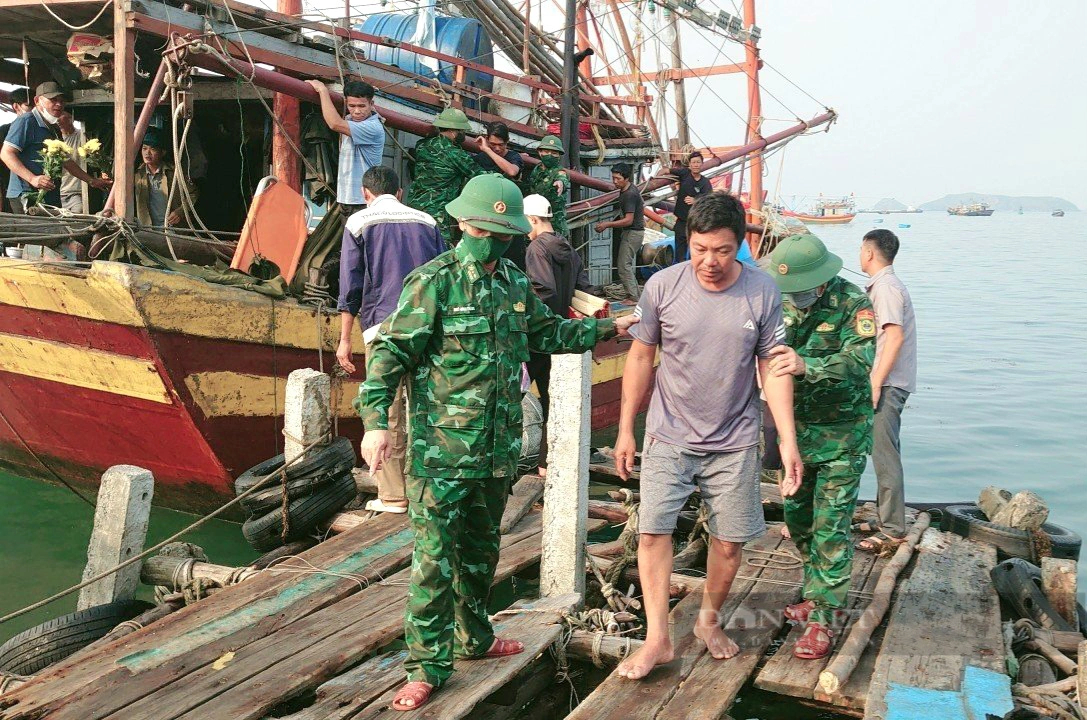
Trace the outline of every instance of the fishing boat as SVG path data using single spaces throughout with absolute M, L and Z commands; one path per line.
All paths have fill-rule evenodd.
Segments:
M 784 214 L 789 217 L 793 217 L 805 223 L 824 224 L 846 224 L 852 221 L 856 215 L 854 199 L 850 197 L 836 200 L 822 199 L 817 201 L 810 212 L 798 212 L 786 210 Z
M 991 216 L 994 211 L 988 203 L 982 202 L 965 204 L 948 208 L 948 215 L 965 216 Z
M 385 162 L 410 179 L 412 147 L 432 130 L 428 121 L 447 104 L 462 108 L 480 135 L 488 122 L 503 121 L 528 166 L 538 161 L 529 154 L 547 133 L 563 134 L 573 188 L 568 214 L 576 246 L 583 246 L 591 283 L 605 285 L 611 276 L 611 237 L 592 231 L 592 223 L 612 213 L 617 194 L 606 168 L 621 160 L 638 166 L 648 211 L 675 195 L 666 179 L 652 177 L 660 157 L 703 149 L 705 175 L 748 197 L 751 249 L 757 257 L 772 248 L 777 236 L 763 229 L 763 160 L 797 135 L 834 122 L 837 113 L 821 106 L 807 121 L 778 128 L 764 125 L 759 83 L 758 30 L 752 1 L 737 16 L 666 2 L 657 8 L 675 28 L 674 44 L 661 47 L 675 61 L 663 70 L 631 47 L 625 24 L 649 21 L 628 9 L 598 18 L 589 4 L 578 5 L 563 46 L 506 0 L 454 3 L 455 16 L 428 9 L 353 13 L 345 19 L 312 20 L 294 0 L 281 0 L 277 12 L 232 0 L 142 0 L 138 3 L 4 1 L 0 38 L 2 57 L 28 56 L 28 65 L 0 76 L 2 82 L 59 81 L 71 94 L 69 108 L 90 137 L 101 138 L 115 159 L 113 196 L 91 199 L 95 209 L 110 205 L 115 215 L 0 217 L 0 242 L 21 247 L 25 258 L 0 260 L 0 470 L 94 490 L 104 469 L 119 462 L 145 467 L 156 475 L 155 503 L 191 512 L 210 509 L 232 494 L 232 479 L 283 448 L 281 418 L 287 374 L 302 367 L 333 371 L 338 337 L 334 271 L 343 219 L 330 199 L 338 140 L 324 127 L 308 77 L 336 83 L 345 75 L 365 79 L 377 89 L 376 107 L 387 128 Z M 297 249 L 294 276 L 269 279 L 257 263 L 239 262 L 238 243 L 258 181 L 268 175 L 328 212 Z M 141 228 L 134 220 L 133 170 L 144 132 L 158 122 L 193 172 L 203 162 L 200 198 L 185 205 L 194 230 Z M 688 124 L 683 83 L 736 74 L 745 77 L 746 111 L 739 144 L 710 143 Z M 594 430 L 616 424 L 626 345 L 610 340 L 594 349 L 592 418 Z M 745 58 L 733 64 L 678 70 L 679 27 L 734 44 Z M 359 441 L 363 429 L 351 405 L 361 378 L 333 376 L 333 404 L 339 434 Z M 91 257 L 67 257 L 72 239 L 82 241 Z M 673 135 L 666 133 L 667 107 L 674 110 Z
M 1052 211 L 1051 216 L 1054 217 L 1064 217 L 1065 213 L 1065 211 L 1061 209 L 1057 209 L 1057 210 Z

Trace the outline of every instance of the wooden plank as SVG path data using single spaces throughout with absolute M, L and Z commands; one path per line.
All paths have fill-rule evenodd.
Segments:
M 975 543 L 953 534 L 929 529 L 918 546 L 919 553 L 913 573 L 900 589 L 873 672 L 865 716 L 868 720 L 883 720 L 887 715 L 886 695 L 891 683 L 936 690 L 959 690 L 964 668 L 969 665 L 1004 673 L 1004 646 L 1001 634 L 998 598 L 990 582 L 989 573 L 996 563 L 996 549 L 992 546 Z
M 728 660 L 717 660 L 708 652 L 703 652 L 691 672 L 662 710 L 655 716 L 660 720 L 716 720 L 727 717 L 728 710 L 784 624 L 784 606 L 801 598 L 802 567 L 788 569 L 765 569 L 759 576 L 759 580 L 731 615 L 726 630 L 740 648 L 740 653 Z M 791 549 L 791 541 L 782 540 L 781 549 Z M 744 566 L 744 575 L 751 568 Z
M 127 670 L 115 670 L 115 662 L 120 658 L 162 646 L 167 640 L 196 632 L 212 623 L 219 623 L 221 632 L 233 631 L 232 641 L 262 636 L 357 590 L 359 584 L 346 578 L 331 576 L 311 576 L 302 584 L 297 574 L 266 572 L 203 601 L 186 607 L 153 624 L 112 643 L 78 653 L 42 672 L 31 682 L 4 697 L 4 707 L 15 705 L 18 715 L 38 713 L 62 703 L 65 698 L 84 696 L 88 686 L 99 686 L 107 675 L 131 676 Z M 397 534 L 405 529 L 406 521 L 403 516 L 384 515 L 355 529 L 336 536 L 302 553 L 299 557 L 315 567 L 324 568 L 340 565 L 374 580 L 405 564 L 411 552 L 411 537 Z M 254 603 L 269 598 L 279 598 L 273 614 L 255 621 L 244 612 Z M 389 543 L 379 544 L 391 537 L 398 537 L 397 547 L 390 553 Z
M 114 180 L 117 186 L 114 209 L 118 218 L 130 220 L 135 219 L 134 190 L 135 159 L 130 139 L 134 124 L 135 66 L 135 48 L 136 32 L 125 27 L 126 0 L 114 0 L 113 39 L 115 58 L 121 58 L 114 62 L 114 145 L 115 149 Z
M 691 634 L 702 600 L 701 592 L 694 592 L 679 602 L 670 614 L 671 631 L 676 657 L 671 663 L 658 667 L 643 681 L 631 681 L 612 673 L 569 715 L 569 720 L 584 720 L 623 717 L 644 719 L 655 718 L 669 703 L 698 666 L 702 655 L 706 653 L 705 645 Z M 766 571 L 744 565 L 744 570 L 736 580 L 722 610 L 723 614 L 731 618 L 755 585 L 753 578 L 758 579 Z M 747 544 L 747 549 L 774 550 L 783 542 L 779 532 L 772 528 L 765 536 Z M 719 673 L 733 660 L 723 662 L 713 661 L 712 673 L 707 673 L 705 668 L 700 669 L 700 675 Z
M 544 489 L 544 479 L 535 475 L 524 475 L 513 486 L 511 494 L 507 499 L 506 506 L 500 525 L 500 531 L 504 534 L 508 532 L 510 528 L 518 523 L 521 519 L 543 495 Z
M 796 643 L 803 633 L 803 625 L 797 624 L 792 627 L 783 643 L 759 673 L 754 682 L 756 688 L 793 697 L 811 698 L 820 673 L 830 660 L 830 656 L 817 660 L 797 659 L 793 653 Z M 850 588 L 861 593 L 871 592 L 887 559 L 877 559 L 873 553 L 857 552 L 854 558 Z M 868 598 L 862 594 L 853 594 L 848 601 L 849 619 L 845 628 L 834 637 L 834 651 L 838 647 L 858 616 L 868 604 Z

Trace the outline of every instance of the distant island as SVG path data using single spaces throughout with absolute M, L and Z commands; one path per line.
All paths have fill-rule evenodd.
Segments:
M 884 198 L 867 209 L 863 209 L 859 212 L 866 213 L 901 213 L 918 212 L 912 206 L 908 206 L 893 198 Z
M 999 212 L 1017 212 L 1021 207 L 1024 212 L 1050 212 L 1054 210 L 1075 211 L 1080 209 L 1074 204 L 1059 197 L 1035 196 L 1013 196 L 979 193 L 962 193 L 958 194 L 948 194 L 943 197 L 923 204 L 919 206 L 924 211 L 944 211 L 949 207 L 982 202 L 989 204 L 993 209 Z

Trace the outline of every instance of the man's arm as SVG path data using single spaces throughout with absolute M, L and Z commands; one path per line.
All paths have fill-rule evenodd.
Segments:
M 53 188 L 54 184 L 48 175 L 36 175 L 22 163 L 18 155 L 20 149 L 15 145 L 9 142 L 5 142 L 0 153 L 0 158 L 12 173 L 16 175 L 36 189 L 48 190 Z
M 498 168 L 508 177 L 515 178 L 520 174 L 521 167 L 495 152 L 488 144 L 483 137 L 478 138 L 480 148 L 484 153 L 488 155 Z
M 628 479 L 634 467 L 636 444 L 634 433 L 635 419 L 652 382 L 653 368 L 657 347 L 636 339 L 630 346 L 623 370 L 619 430 L 615 450 L 616 466 L 622 480 Z
M 537 243 L 533 242 L 529 246 L 526 255 L 526 273 L 537 296 L 546 304 L 556 296 L 554 271 L 544 252 L 540 250 Z
M 873 388 L 882 387 L 894 366 L 904 342 L 904 333 L 901 325 L 889 324 L 884 325 L 884 343 L 878 365 L 872 369 L 871 380 Z
M 628 212 L 621 219 L 610 221 L 603 221 L 596 224 L 596 228 L 598 232 L 602 231 L 609 228 L 623 228 L 633 225 L 634 219 L 634 212 Z
M 797 443 L 794 413 L 794 393 L 793 380 L 790 375 L 777 376 L 769 371 L 770 358 L 758 358 L 758 369 L 762 386 L 766 401 L 778 432 L 778 441 L 782 457 L 784 473 L 781 482 L 781 491 L 784 498 L 794 494 L 799 487 L 803 477 L 803 468 Z
M 111 182 L 102 178 L 96 178 L 90 175 L 77 164 L 74 159 L 68 159 L 63 166 L 65 171 L 81 180 L 81 181 L 99 189 L 104 189 L 110 186 Z
M 327 125 L 334 131 L 344 135 L 351 136 L 351 131 L 347 122 L 338 111 L 333 102 L 327 87 L 319 81 L 315 80 L 308 80 L 307 83 L 319 94 L 322 116 Z
M 341 251 L 338 308 L 341 313 L 341 331 L 339 345 L 337 351 L 337 359 L 340 365 L 351 374 L 355 369 L 351 359 L 353 350 L 351 337 L 353 321 L 360 311 L 362 301 L 363 283 L 365 275 L 365 258 L 360 244 L 350 230 L 345 227 L 341 242 Z
M 581 353 L 591 350 L 598 342 L 615 336 L 618 331 L 616 321 L 612 319 L 562 319 L 556 315 L 531 291 L 527 296 L 526 311 L 529 349 L 534 352 L 550 354 L 561 353 Z

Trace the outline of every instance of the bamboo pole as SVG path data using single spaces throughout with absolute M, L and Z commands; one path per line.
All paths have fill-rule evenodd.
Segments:
M 1056 648 L 1043 640 L 1035 639 L 1025 643 L 1025 647 L 1046 657 L 1049 661 L 1066 675 L 1073 675 L 1077 673 L 1077 664 Z
M 836 693 L 847 681 L 856 667 L 871 638 L 872 634 L 881 622 L 889 607 L 898 576 L 909 562 L 916 546 L 925 530 L 930 526 L 930 515 L 921 512 L 908 536 L 882 571 L 871 601 L 852 629 L 832 662 L 820 675 L 816 690 L 830 694 Z
M 574 630 L 565 648 L 568 656 L 583 660 L 616 664 L 641 647 L 643 641 L 626 637 L 614 635 L 602 635 L 598 637 L 598 633 L 582 630 Z

